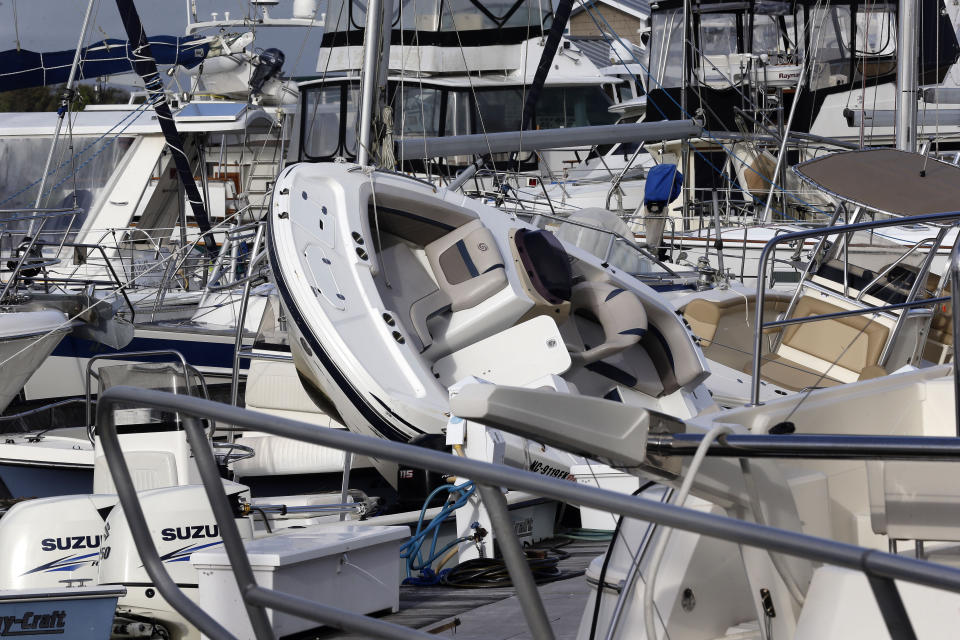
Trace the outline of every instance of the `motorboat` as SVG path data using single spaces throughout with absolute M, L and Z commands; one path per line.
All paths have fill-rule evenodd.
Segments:
M 337 163 L 293 165 L 279 175 L 270 211 L 268 243 L 273 278 L 288 317 L 291 353 L 308 391 L 330 399 L 344 424 L 353 431 L 402 442 L 439 435 L 448 427 L 450 388 L 470 377 L 501 384 L 549 386 L 560 392 L 600 397 L 683 416 L 695 415 L 713 403 L 702 384 L 709 372 L 683 321 L 652 289 L 586 251 L 559 241 L 551 234 L 462 195 L 408 177 Z M 558 461 L 539 460 L 544 450 L 520 442 L 510 456 L 528 468 L 557 469 Z M 373 460 L 388 481 L 396 478 L 396 470 Z
M 767 242 L 763 253 L 766 263 L 761 273 L 772 271 L 779 241 L 781 251 L 789 251 L 788 241 L 797 246 L 812 245 L 800 271 L 799 282 L 790 289 L 769 289 L 764 278 L 751 290 L 734 284 L 700 292 L 672 293 L 675 304 L 698 337 L 717 379 L 738 382 L 726 388 L 718 400 L 731 407 L 755 401 L 757 362 L 764 396 L 771 397 L 850 383 L 916 367 L 947 362 L 952 356 L 953 334 L 949 298 L 948 262 L 943 258 L 944 246 L 956 235 L 955 190 L 960 170 L 954 165 L 891 149 L 840 152 L 803 163 L 793 169 L 799 176 L 838 198 L 837 212 L 850 210 L 847 223 L 811 229 L 798 229 Z M 909 245 L 890 236 L 905 228 L 924 236 Z M 886 191 L 877 187 L 877 179 L 897 186 Z M 727 394 L 739 386 L 741 393 Z

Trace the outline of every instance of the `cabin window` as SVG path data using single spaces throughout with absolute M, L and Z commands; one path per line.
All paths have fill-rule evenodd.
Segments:
M 616 121 L 616 116 L 609 112 L 610 98 L 596 87 L 546 87 L 538 99 L 535 118 L 537 129 L 543 129 L 611 124 Z
M 650 89 L 680 87 L 682 82 L 683 28 L 683 16 L 681 10 L 677 9 L 671 11 L 655 12 L 652 17 L 652 37 L 649 45 L 650 53 L 650 61 L 649 72 L 654 81 L 647 84 Z
M 465 92 L 450 91 L 447 95 L 447 102 L 444 123 L 444 135 L 464 135 L 471 133 L 470 126 L 470 100 L 469 95 Z
M 439 89 L 420 86 L 416 84 L 407 82 L 397 86 L 394 101 L 394 132 L 402 132 L 404 137 L 417 136 L 427 136 L 432 137 L 440 135 L 441 99 L 442 95 Z
M 523 87 L 509 87 L 511 88 L 476 91 L 476 97 L 478 113 L 475 125 L 477 133 L 488 133 L 520 130 L 523 107 L 526 96 Z
M 130 137 L 106 138 L 98 142 L 98 136 L 74 136 L 72 140 L 73 152 L 78 155 L 76 162 L 70 162 L 69 136 L 62 136 L 58 142 L 54 156 L 61 165 L 47 180 L 47 196 L 39 202 L 42 208 L 72 208 L 76 202 L 78 214 L 51 215 L 44 225 L 41 241 L 59 243 L 63 238 L 63 232 L 70 229 L 67 241 L 73 240 L 96 202 L 106 195 L 107 186 L 134 141 Z M 29 186 L 37 180 L 49 150 L 51 137 L 0 138 L 0 209 L 13 210 L 33 207 L 38 194 L 38 185 Z M 8 249 L 21 241 L 20 234 L 29 228 L 31 212 L 17 213 L 0 213 L 0 226 L 5 231 L 2 249 Z
M 339 156 L 351 157 L 356 155 L 356 124 L 359 100 L 359 86 L 354 84 L 339 83 L 315 88 L 309 88 L 304 91 L 302 116 L 302 155 L 311 160 L 330 159 Z

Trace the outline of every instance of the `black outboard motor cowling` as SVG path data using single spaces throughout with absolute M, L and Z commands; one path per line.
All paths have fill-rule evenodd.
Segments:
M 264 85 L 267 81 L 279 74 L 285 61 L 285 56 L 281 50 L 274 48 L 269 48 L 264 50 L 259 54 L 256 68 L 250 81 L 250 88 L 252 93 L 256 95 L 261 93 Z

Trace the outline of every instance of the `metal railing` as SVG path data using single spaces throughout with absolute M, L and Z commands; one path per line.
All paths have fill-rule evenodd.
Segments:
M 34 245 L 41 248 L 48 246 L 57 246 L 59 251 L 64 248 L 81 249 L 88 251 L 97 251 L 100 255 L 111 280 L 107 281 L 74 277 L 64 278 L 51 277 L 45 273 L 31 278 L 36 281 L 45 284 L 84 285 L 107 285 L 113 288 L 112 290 L 119 292 L 127 307 L 130 315 L 129 319 L 132 324 L 135 320 L 136 314 L 134 306 L 128 295 L 127 288 L 121 280 L 113 265 L 108 258 L 103 245 L 76 242 L 38 243 Z M 8 282 L 8 286 L 13 283 L 19 271 L 15 271 Z M 18 266 L 18 270 L 23 265 L 22 261 Z
M 313 425 L 186 396 L 120 386 L 107 390 L 97 403 L 98 431 L 120 501 L 145 568 L 162 597 L 202 633 L 216 640 L 233 638 L 227 630 L 186 596 L 169 576 L 159 556 L 120 447 L 112 409 L 119 404 L 152 407 L 176 411 L 183 416 L 187 435 L 243 601 L 257 640 L 274 638 L 265 607 L 356 633 L 387 638 L 429 638 L 433 635 L 373 618 L 341 611 L 319 603 L 257 586 L 230 504 L 225 494 L 210 444 L 196 418 L 206 418 L 305 442 L 467 478 L 477 483 L 491 516 L 494 533 L 505 552 L 504 557 L 528 621 L 536 637 L 552 638 L 552 630 L 543 628 L 542 605 L 525 562 L 517 562 L 518 545 L 499 487 L 508 487 L 547 498 L 617 513 L 628 517 L 760 549 L 864 572 L 893 637 L 915 637 L 894 579 L 960 593 L 960 569 L 718 515 L 688 509 L 550 477 L 520 469 L 474 460 L 425 448 Z
M 86 364 L 84 386 L 85 414 L 86 418 L 85 423 L 90 441 L 93 442 L 94 429 L 95 425 L 93 421 L 93 406 L 91 386 L 91 380 L 99 377 L 93 369 L 94 363 L 101 360 L 125 360 L 132 361 L 131 365 L 141 359 L 151 358 L 154 362 L 157 357 L 167 357 L 179 364 L 183 372 L 185 389 L 187 394 L 192 394 L 193 386 L 190 375 L 196 375 L 205 398 L 209 399 L 209 394 L 205 379 L 196 368 L 189 364 L 181 352 L 174 350 L 154 350 L 152 351 L 143 351 L 96 354 L 89 358 Z M 208 434 L 212 436 L 216 425 L 212 423 Z
M 10 217 L 3 221 L 4 227 L 9 221 L 31 220 L 31 231 L 33 228 L 33 221 L 40 220 L 40 225 L 34 234 L 27 230 L 27 246 L 19 248 L 21 252 L 13 269 L 0 294 L 0 301 L 5 300 L 11 288 L 14 287 L 20 276 L 20 273 L 28 259 L 37 258 L 32 253 L 43 231 L 44 226 L 48 219 L 70 215 L 71 219 L 67 229 L 62 233 L 65 239 L 76 217 L 82 210 L 75 208 L 58 208 L 52 209 L 35 207 L 26 209 L 0 210 L 0 214 L 5 213 L 32 213 L 40 215 Z M 34 263 L 31 259 L 31 268 L 35 268 Z
M 900 303 L 797 318 L 764 322 L 763 317 L 766 287 L 766 272 L 768 260 L 779 244 L 795 241 L 803 241 L 808 238 L 847 234 L 859 231 L 913 224 L 956 222 L 960 217 L 960 212 L 949 212 L 871 221 L 792 232 L 774 237 L 765 244 L 760 256 L 757 283 L 750 407 L 762 404 L 759 400 L 761 381 L 762 342 L 765 329 L 816 321 L 914 308 L 949 301 L 951 297 L 928 298 Z M 952 303 L 955 326 L 960 312 L 959 297 L 953 296 Z M 958 401 L 958 435 L 960 435 L 960 399 Z M 957 255 L 957 247 L 960 243 L 955 243 L 954 259 Z M 897 336 L 892 334 L 887 345 Z M 917 287 L 911 289 L 911 295 L 916 293 Z M 958 268 L 954 262 L 952 269 Z M 921 280 L 919 276 L 915 285 Z M 898 328 L 903 324 L 898 322 Z
M 256 229 L 252 248 L 250 252 L 253 257 L 248 268 L 247 276 L 243 281 L 243 288 L 239 311 L 237 317 L 236 330 L 234 344 L 234 357 L 231 378 L 231 404 L 237 405 L 239 394 L 239 378 L 240 360 L 245 357 L 249 358 L 256 357 L 251 351 L 244 351 L 242 342 L 245 328 L 249 299 L 252 283 L 252 274 L 254 262 L 262 244 L 265 231 L 265 220 L 256 224 Z
M 90 406 L 91 401 L 84 398 L 73 397 L 48 403 L 13 414 L 0 415 L 0 433 L 7 434 L 12 432 L 6 428 L 7 424 L 19 421 L 20 425 L 20 432 L 25 433 L 33 430 L 28 427 L 26 419 L 48 412 L 50 416 L 41 422 L 46 425 L 55 425 L 59 422 L 53 416 L 55 411 L 62 408 L 85 405 Z M 57 427 L 49 426 L 39 431 L 36 435 L 36 438 Z

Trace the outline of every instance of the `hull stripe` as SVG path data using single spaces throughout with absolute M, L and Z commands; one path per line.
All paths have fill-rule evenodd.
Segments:
M 368 403 L 336 365 L 313 334 L 308 331 L 301 331 L 303 336 L 324 368 L 354 407 L 367 421 L 373 430 L 386 439 L 402 442 L 407 442 L 413 435 L 425 433 L 423 431 L 404 421 L 405 425 L 417 433 L 408 435 L 389 422 L 372 406 Z M 267 239 L 271 267 L 277 289 L 292 320 L 299 328 L 307 325 L 285 283 L 280 268 L 272 237 Z M 273 221 L 272 216 L 268 227 L 269 235 L 273 236 Z

